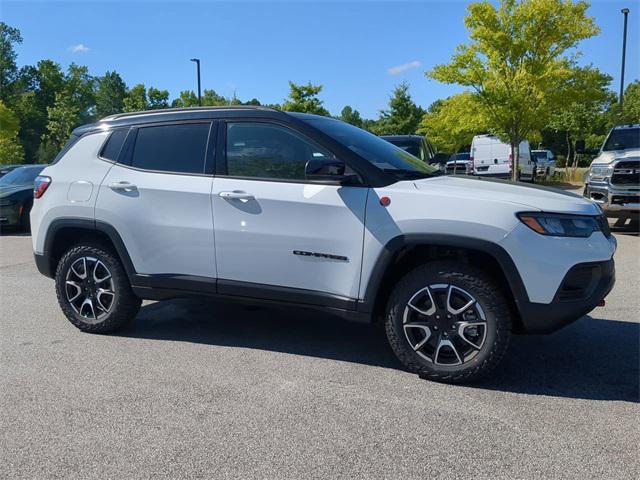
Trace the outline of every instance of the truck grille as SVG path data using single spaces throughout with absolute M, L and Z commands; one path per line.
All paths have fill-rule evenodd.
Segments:
M 636 161 L 621 161 L 615 165 L 611 180 L 611 184 L 620 185 L 640 185 L 640 162 Z

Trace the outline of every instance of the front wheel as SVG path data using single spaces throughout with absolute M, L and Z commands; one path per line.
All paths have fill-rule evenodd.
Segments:
M 132 320 L 138 313 L 141 301 L 132 291 L 127 275 L 119 259 L 100 245 L 85 244 L 75 246 L 67 251 L 58 264 L 55 277 L 57 298 L 61 308 L 69 321 L 82 331 L 97 333 L 106 333 L 118 330 Z
M 423 265 L 410 272 L 399 282 L 389 298 L 386 314 L 386 331 L 389 342 L 395 354 L 408 370 L 426 379 L 450 383 L 462 383 L 475 380 L 483 376 L 497 365 L 507 349 L 511 327 L 511 315 L 509 306 L 503 293 L 493 280 L 474 267 L 457 262 L 443 261 Z

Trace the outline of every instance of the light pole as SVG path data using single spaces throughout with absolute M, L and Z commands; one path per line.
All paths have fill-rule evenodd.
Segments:
M 619 100 L 620 104 L 620 114 L 622 117 L 623 111 L 623 106 L 624 84 L 625 63 L 626 51 L 627 29 L 627 23 L 629 11 L 629 8 L 625 8 L 620 11 L 624 16 L 623 42 L 622 55 L 621 77 L 620 90 Z
M 197 74 L 198 94 L 198 102 L 199 106 L 202 106 L 201 93 L 201 88 L 200 67 L 200 59 L 197 58 L 193 58 L 189 61 L 195 62 L 197 66 Z

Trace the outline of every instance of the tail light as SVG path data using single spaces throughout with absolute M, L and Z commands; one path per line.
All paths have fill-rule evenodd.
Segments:
M 51 183 L 51 178 L 47 176 L 37 176 L 34 182 L 34 199 L 38 199 L 42 197 L 50 185 Z

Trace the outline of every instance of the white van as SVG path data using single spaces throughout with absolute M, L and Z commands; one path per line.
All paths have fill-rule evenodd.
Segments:
M 471 155 L 470 159 L 473 166 L 473 175 L 488 176 L 504 178 L 510 178 L 513 166 L 513 162 L 511 156 L 511 149 L 510 145 L 501 141 L 497 136 L 487 134 L 483 135 L 477 135 L 473 138 L 471 146 Z M 525 180 L 534 181 L 535 177 L 535 162 L 532 157 L 528 141 L 525 140 L 520 143 L 519 161 L 520 167 L 520 179 Z

